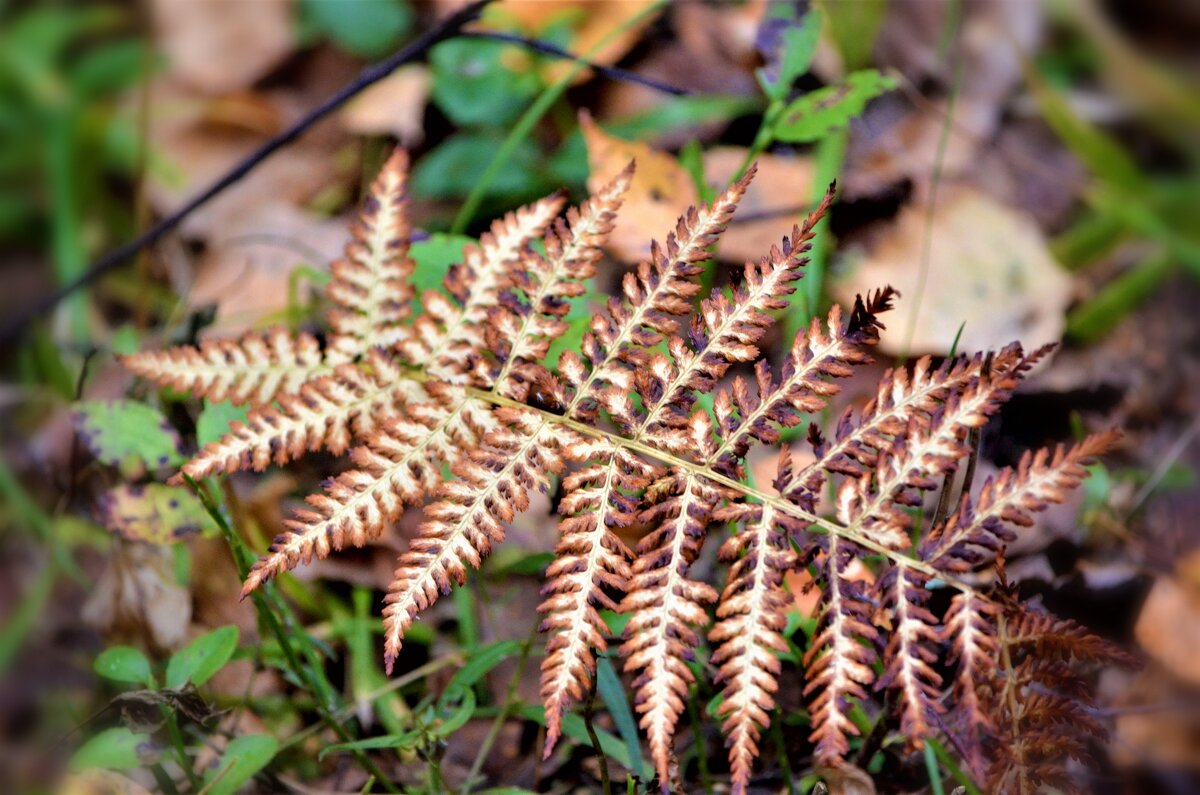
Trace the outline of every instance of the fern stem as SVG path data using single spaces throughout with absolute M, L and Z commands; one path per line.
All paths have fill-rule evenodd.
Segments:
M 497 405 L 538 412 L 545 423 L 561 425 L 581 434 L 606 440 L 611 443 L 657 460 L 669 466 L 680 468 L 698 477 L 704 478 L 815 526 L 827 534 L 836 535 L 895 562 L 990 603 L 991 600 L 966 583 L 949 575 L 924 561 L 907 556 L 873 540 L 851 527 L 846 527 L 806 510 L 781 496 L 767 493 L 714 471 L 706 466 L 682 459 L 638 441 L 629 439 L 552 412 L 477 387 L 465 387 L 465 391 L 473 397 Z M 424 373 L 414 371 L 409 375 L 415 380 L 424 381 L 429 379 Z

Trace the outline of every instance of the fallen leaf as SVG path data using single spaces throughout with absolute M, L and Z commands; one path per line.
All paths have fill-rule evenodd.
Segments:
M 1195 685 L 1200 685 L 1200 552 L 1193 552 L 1179 563 L 1173 576 L 1160 577 L 1153 586 L 1142 607 L 1135 629 L 1135 636 L 1142 649 L 1179 678 Z
M 780 241 L 812 206 L 814 167 L 809 157 L 764 154 L 757 157 L 758 171 L 727 230 L 718 242 L 717 251 L 721 260 L 738 263 L 756 261 L 766 253 L 772 244 Z M 720 191 L 730 183 L 748 151 L 739 147 L 715 147 L 704 154 L 704 169 L 706 181 Z
M 420 143 L 424 136 L 424 111 L 429 99 L 432 84 L 429 69 L 423 65 L 413 64 L 400 68 L 386 78 L 371 86 L 350 101 L 340 113 L 340 121 L 348 132 L 359 135 L 394 135 L 403 146 L 410 147 Z
M 205 530 L 215 531 L 216 527 L 199 499 L 187 489 L 158 483 L 141 485 L 119 485 L 105 494 L 100 502 L 100 519 L 110 531 L 128 540 L 159 544 L 166 544 Z
M 61 795 L 150 795 L 149 791 L 136 782 L 116 772 L 96 769 L 70 774 L 60 783 L 57 792 Z
M 290 0 L 256 0 L 252 2 L 213 2 L 209 0 L 153 0 L 152 12 L 159 44 L 167 57 L 169 73 L 204 93 L 218 94 L 250 86 L 281 64 L 293 50 L 294 42 Z
M 594 192 L 610 181 L 633 160 L 636 164 L 634 176 L 607 244 L 608 248 L 618 257 L 627 262 L 634 262 L 648 256 L 650 239 L 664 240 L 668 232 L 674 230 L 678 216 L 697 200 L 695 187 L 691 177 L 672 155 L 655 150 L 645 143 L 627 141 L 604 132 L 584 111 L 579 119 L 588 154 L 589 172 L 587 184 L 589 190 Z
M 852 764 L 847 763 L 834 767 L 824 767 L 818 766 L 815 772 L 823 781 L 829 795 L 875 795 L 876 791 L 871 776 L 864 770 Z
M 174 569 L 174 558 L 170 547 L 141 543 L 122 543 L 114 548 L 108 567 L 97 582 L 82 610 L 84 622 L 103 631 L 111 641 L 143 646 L 162 651 L 172 650 L 181 645 L 185 638 L 192 611 L 191 597 L 187 589 L 177 584 Z
M 991 350 L 1018 339 L 1028 348 L 1058 341 L 1062 337 L 1065 310 L 1070 300 L 1070 279 L 1048 251 L 1047 243 L 1036 221 L 969 186 L 946 187 L 941 193 L 930 219 L 926 205 L 910 204 L 876 242 L 870 252 L 833 283 L 833 292 L 841 302 L 853 302 L 855 295 L 889 284 L 901 291 L 902 298 L 887 319 L 887 330 L 882 334 L 880 348 L 890 354 L 948 354 L 962 326 L 958 351 Z M 920 285 L 922 264 L 927 255 L 924 285 Z M 914 312 L 918 317 L 908 338 Z
M 288 309 L 289 281 L 296 266 L 305 265 L 321 270 L 327 269 L 328 263 L 340 256 L 348 234 L 347 222 L 342 219 L 327 219 L 285 203 L 267 203 L 247 212 L 214 234 L 198 266 L 198 275 L 188 296 L 188 303 L 194 307 L 216 304 L 217 312 L 213 325 L 206 327 L 205 333 L 225 336 L 243 331 L 268 320 Z
M 570 50 L 586 56 L 591 62 L 610 66 L 632 49 L 647 26 L 653 22 L 657 14 L 649 15 L 632 25 L 628 25 L 630 20 L 655 4 L 656 0 L 504 0 L 489 8 L 484 23 L 492 27 L 504 22 L 515 22 L 524 32 L 537 36 L 553 25 L 565 21 L 572 32 Z M 548 82 L 556 82 L 575 66 L 571 61 L 555 61 L 546 64 L 541 75 Z M 574 82 L 578 83 L 588 78 L 590 71 L 583 71 Z M 614 31 L 624 27 L 619 34 L 611 35 Z

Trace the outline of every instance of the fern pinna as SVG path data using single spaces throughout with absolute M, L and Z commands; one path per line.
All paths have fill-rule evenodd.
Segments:
M 344 258 L 333 266 L 327 342 L 281 330 L 126 357 L 126 366 L 148 379 L 205 397 L 251 404 L 247 420 L 199 452 L 181 471 L 192 478 L 285 463 L 311 450 L 349 451 L 354 466 L 309 498 L 244 582 L 244 594 L 301 563 L 379 537 L 406 506 L 428 501 L 418 534 L 400 558 L 384 608 L 389 671 L 415 618 L 504 540 L 506 526 L 528 505 L 529 492 L 561 477 L 560 536 L 540 607 L 549 639 L 542 667 L 547 756 L 560 738 L 563 715 L 586 695 L 610 633 L 602 609 L 629 615 L 621 649 L 661 787 L 668 789 L 673 737 L 697 672 L 714 671 L 735 793 L 746 790 L 775 701 L 789 609 L 785 574 L 806 567 L 821 591 L 821 616 L 804 664 L 815 756 L 821 766 L 841 765 L 859 731 L 849 711 L 874 690 L 887 690 L 911 747 L 941 735 L 1001 791 L 1025 792 L 1061 777 L 1052 757 L 1083 748 L 1045 726 L 1050 708 L 1082 710 L 1080 688 L 1070 685 L 1070 653 L 1044 665 L 1013 650 L 1013 627 L 1030 627 L 1029 608 L 979 586 L 1017 529 L 1080 482 L 1086 462 L 1112 444 L 1110 433 L 1030 458 L 994 478 L 927 529 L 917 523 L 926 495 L 949 483 L 972 450 L 971 440 L 1046 350 L 1026 354 L 1016 344 L 994 354 L 889 370 L 868 406 L 840 418 L 828 436 L 809 428 L 815 460 L 800 467 L 784 448 L 772 486 L 752 484 L 746 473 L 747 451 L 814 417 L 867 355 L 895 294 L 888 288 L 858 300 L 848 314 L 837 307 L 794 338 L 779 369 L 761 359 L 760 343 L 801 276 L 815 228 L 831 195 L 726 291 L 719 288 L 697 302 L 703 265 L 753 177 L 753 170 L 706 206 L 688 210 L 594 318 L 580 349 L 547 364 L 549 343 L 565 332 L 568 301 L 584 293 L 631 178 L 633 165 L 562 219 L 563 197 L 552 196 L 497 220 L 414 313 L 405 154 L 397 150 L 374 183 Z M 733 528 L 719 548 L 729 572 L 721 594 L 690 571 L 709 533 Z M 1043 633 L 1100 650 L 1101 642 L 1043 617 Z M 877 576 L 870 585 L 847 576 L 855 558 L 869 561 Z M 948 610 L 932 605 L 938 588 L 956 593 Z M 708 665 L 698 660 L 712 608 Z M 639 527 L 648 528 L 632 550 L 621 537 Z M 834 494 L 832 517 L 817 506 L 824 493 Z M 754 376 L 728 374 L 735 365 L 750 365 Z

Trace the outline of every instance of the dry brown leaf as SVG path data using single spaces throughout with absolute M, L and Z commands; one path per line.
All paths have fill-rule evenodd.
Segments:
M 184 642 L 192 611 L 191 597 L 187 589 L 176 583 L 173 554 L 170 547 L 140 543 L 120 543 L 114 548 L 108 567 L 97 583 L 83 609 L 82 616 L 85 623 L 102 630 L 111 641 L 143 646 L 162 651 L 174 650 Z
M 288 283 L 294 269 L 301 264 L 323 269 L 340 255 L 349 230 L 345 219 L 326 219 L 285 203 L 268 203 L 254 208 L 215 232 L 199 265 L 197 278 L 187 298 L 192 308 L 217 304 L 217 313 L 213 324 L 205 329 L 205 333 L 226 336 L 243 331 L 269 320 L 277 320 L 288 304 Z
M 817 767 L 816 774 L 821 777 L 828 790 L 829 795 L 875 795 L 876 791 L 871 776 L 864 770 L 854 765 L 848 763 L 835 767 Z
M 349 102 L 340 114 L 340 120 L 346 131 L 361 135 L 394 135 L 402 145 L 410 147 L 420 143 L 424 136 L 424 111 L 428 101 L 432 84 L 429 70 L 425 65 L 413 64 L 399 69 L 384 79 L 368 88 Z
M 867 255 L 832 285 L 837 299 L 853 302 L 855 295 L 890 283 L 904 296 L 888 319 L 879 347 L 891 354 L 948 354 L 962 325 L 958 350 L 993 350 L 1017 339 L 1029 348 L 1060 340 L 1064 325 L 1064 313 L 1070 299 L 1070 279 L 1048 251 L 1047 241 L 1034 220 L 967 185 L 943 189 L 930 220 L 925 205 L 908 205 Z M 923 290 L 918 291 L 922 262 L 928 244 L 927 274 Z M 914 310 L 918 314 L 910 342 L 906 339 Z
M 290 0 L 255 0 L 251 2 L 216 2 L 212 0 L 153 0 L 152 13 L 160 46 L 166 55 L 169 73 L 204 93 L 218 94 L 249 87 L 282 63 L 292 51 L 294 44 Z
M 1159 577 L 1142 607 L 1135 629 L 1135 635 L 1142 649 L 1179 678 L 1196 685 L 1200 685 L 1200 552 L 1193 552 L 1179 563 L 1174 576 Z
M 68 774 L 56 791 L 61 795 L 150 795 L 150 791 L 146 789 L 138 783 L 116 772 L 103 770 L 89 770 L 74 774 Z
M 652 149 L 645 143 L 627 141 L 605 133 L 584 111 L 580 119 L 581 128 L 587 148 L 589 165 L 588 190 L 595 191 L 610 181 L 632 160 L 636 160 L 636 168 L 631 186 L 625 196 L 622 211 L 618 216 L 614 230 L 607 242 L 608 247 L 617 257 L 628 262 L 640 260 L 648 255 L 648 242 L 651 238 L 662 240 L 668 230 L 673 230 L 679 214 L 697 200 L 695 186 L 690 176 L 672 155 Z
M 611 66 L 632 48 L 648 25 L 652 23 L 656 15 L 650 15 L 615 36 L 608 38 L 613 31 L 626 26 L 630 20 L 653 5 L 657 0 L 504 0 L 490 7 L 484 21 L 499 20 L 514 22 L 526 33 L 538 36 L 550 25 L 565 20 L 572 22 L 571 51 L 586 55 L 591 62 Z M 575 66 L 569 61 L 555 61 L 546 64 L 542 73 L 544 78 L 551 83 L 560 79 Z M 575 82 L 581 82 L 589 77 L 590 71 L 580 72 Z M 606 43 L 593 53 L 592 49 L 606 39 Z
M 717 249 L 720 259 L 732 262 L 756 261 L 762 254 L 765 245 L 780 241 L 812 206 L 814 168 L 811 159 L 806 157 L 764 154 L 757 157 L 758 171 L 726 232 L 719 241 Z M 704 154 L 704 170 L 707 183 L 722 189 L 732 181 L 737 170 L 745 158 L 747 149 L 737 147 L 715 147 Z

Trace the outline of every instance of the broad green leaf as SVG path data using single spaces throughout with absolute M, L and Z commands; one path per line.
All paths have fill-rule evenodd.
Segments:
M 493 41 L 464 39 L 455 39 L 439 43 L 430 53 L 433 81 L 432 100 L 457 125 L 503 127 L 522 113 L 542 86 L 533 70 L 517 73 L 506 67 L 507 56 L 514 52 L 511 46 Z
M 396 734 L 391 734 L 355 741 L 335 744 L 325 747 L 319 752 L 318 759 L 324 759 L 328 754 L 349 751 L 366 750 L 395 749 L 399 751 L 414 749 L 420 741 L 422 733 L 418 730 Z
M 313 24 L 332 39 L 343 49 L 353 54 L 368 57 L 376 57 L 388 52 L 410 28 L 413 22 L 413 14 L 405 0 L 303 0 L 303 6 Z
M 126 539 L 159 544 L 170 543 L 188 535 L 200 532 L 214 532 L 218 529 L 199 499 L 186 488 L 156 483 L 142 485 L 119 485 L 101 497 L 99 517 L 108 529 Z
M 798 24 L 790 26 L 783 32 L 779 43 L 778 57 L 773 59 L 773 65 L 757 70 L 757 76 L 764 91 L 771 100 L 782 100 L 786 98 L 790 88 L 795 80 L 807 72 L 815 53 L 822 29 L 824 18 L 819 8 L 811 8 Z
M 691 128 L 713 121 L 727 121 L 759 111 L 763 104 L 761 98 L 752 96 L 718 95 L 709 95 L 674 97 L 648 111 L 604 124 L 605 128 L 614 135 L 631 140 L 642 140 L 677 130 Z
M 153 685 L 153 678 L 150 663 L 140 650 L 126 646 L 115 646 L 105 650 L 98 655 L 93 665 L 95 672 L 108 679 L 121 682 Z
M 248 412 L 248 407 L 235 405 L 229 401 L 214 402 L 205 400 L 203 408 L 197 418 L 196 425 L 197 444 L 202 447 L 207 444 L 218 440 L 230 432 L 230 424 L 235 421 L 245 422 Z
M 635 767 L 627 748 L 620 738 L 599 727 L 594 728 L 603 753 L 645 780 L 649 780 L 653 775 L 650 766 L 644 762 L 639 766 Z M 583 718 L 578 714 L 571 712 L 563 715 L 562 726 L 563 734 L 587 747 L 591 747 L 591 741 Z M 540 705 L 524 705 L 518 712 L 525 719 L 534 721 L 541 725 L 545 726 L 545 714 L 544 707 Z
M 200 686 L 206 682 L 230 659 L 237 646 L 239 633 L 236 626 L 225 626 L 212 631 L 192 641 L 189 645 L 172 656 L 168 663 L 166 674 L 166 686 L 171 689 L 179 689 L 189 682 L 196 686 Z
M 452 700 L 459 698 L 476 683 L 506 658 L 520 653 L 521 643 L 515 640 L 508 640 L 481 647 L 471 654 L 464 666 L 454 675 L 439 701 L 439 706 L 442 710 Z
M 232 795 L 246 782 L 269 763 L 278 749 L 278 742 L 272 737 L 264 735 L 245 735 L 234 739 L 228 745 L 218 765 L 205 776 L 205 791 L 207 795 Z
M 83 442 L 99 461 L 122 468 L 124 474 L 138 476 L 146 471 L 179 464 L 182 460 L 179 436 L 160 412 L 151 406 L 128 400 L 110 401 L 84 401 L 75 404 L 75 418 L 77 430 Z
M 773 132 L 776 139 L 787 142 L 800 143 L 816 141 L 847 126 L 851 119 L 861 114 L 870 100 L 895 87 L 895 80 L 871 69 L 851 73 L 842 84 L 823 88 L 800 97 L 793 101 L 784 109 L 774 127 Z
M 139 751 L 145 748 L 149 741 L 148 735 L 134 732 L 124 727 L 117 727 L 103 731 L 90 739 L 74 753 L 69 762 L 69 768 L 76 771 L 91 769 L 125 770 L 138 767 L 142 763 Z
M 842 57 L 843 65 L 847 70 L 859 69 L 871 63 L 874 44 L 886 16 L 888 0 L 822 0 L 819 5 L 828 19 L 830 35 Z
M 499 135 L 488 133 L 459 133 L 448 138 L 423 157 L 413 168 L 412 185 L 414 193 L 433 199 L 457 198 L 468 194 L 484 173 L 502 142 Z M 539 175 L 541 155 L 536 145 L 527 138 L 518 145 L 507 165 L 488 186 L 487 196 L 534 197 L 545 185 Z

